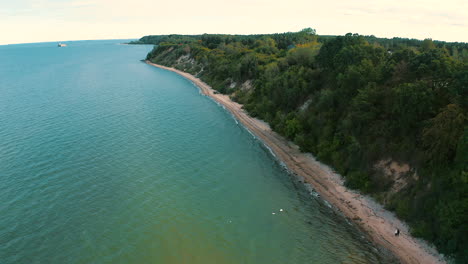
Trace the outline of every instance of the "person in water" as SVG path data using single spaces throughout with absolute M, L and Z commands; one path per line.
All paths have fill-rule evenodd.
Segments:
M 397 228 L 394 233 L 395 236 L 399 236 L 400 232 L 401 231 Z

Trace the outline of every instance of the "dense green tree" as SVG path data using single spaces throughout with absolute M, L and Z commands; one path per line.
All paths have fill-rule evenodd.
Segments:
M 433 164 L 446 163 L 452 161 L 455 155 L 459 141 L 464 131 L 464 127 L 466 123 L 466 117 L 461 108 L 453 104 L 451 104 L 446 107 L 436 116 L 430 120 L 428 126 L 423 131 L 423 140 L 427 153 L 428 160 Z

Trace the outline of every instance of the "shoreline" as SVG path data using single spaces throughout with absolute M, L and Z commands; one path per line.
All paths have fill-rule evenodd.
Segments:
M 190 74 L 179 70 L 145 61 L 149 65 L 174 72 L 194 83 L 204 95 L 208 96 L 226 108 L 239 122 L 264 143 L 279 160 L 285 164 L 289 171 L 303 178 L 305 182 L 310 184 L 323 198 L 342 213 L 360 229 L 365 233 L 371 242 L 389 251 L 394 256 L 403 263 L 445 263 L 436 250 L 423 241 L 412 237 L 409 233 L 407 225 L 370 198 L 348 189 L 344 185 L 344 180 L 329 167 L 319 162 L 309 153 L 302 153 L 296 145 L 290 142 L 272 130 L 267 123 L 252 117 L 242 109 L 242 105 L 232 101 L 228 95 L 217 93 L 207 84 Z M 400 236 L 394 236 L 394 231 L 397 227 L 400 231 Z

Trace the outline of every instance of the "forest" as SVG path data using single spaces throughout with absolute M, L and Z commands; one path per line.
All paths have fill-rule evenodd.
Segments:
M 387 39 L 348 33 L 343 36 L 319 36 L 314 29 L 309 28 L 296 32 L 254 35 L 172 35 L 146 36 L 131 44 L 155 44 L 154 48 L 147 56 L 147 60 L 194 74 L 220 92 L 239 102 L 250 115 L 268 122 L 274 130 L 295 143 L 305 152 L 310 152 L 320 161 L 331 166 L 344 177 L 347 186 L 371 196 L 409 224 L 412 234 L 433 243 L 439 251 L 459 263 L 468 263 L 468 43 L 451 43 L 440 41 L 397 38 Z

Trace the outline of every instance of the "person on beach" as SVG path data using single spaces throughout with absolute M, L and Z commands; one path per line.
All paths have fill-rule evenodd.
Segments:
M 401 231 L 397 228 L 394 233 L 395 236 L 399 236 L 400 232 Z

